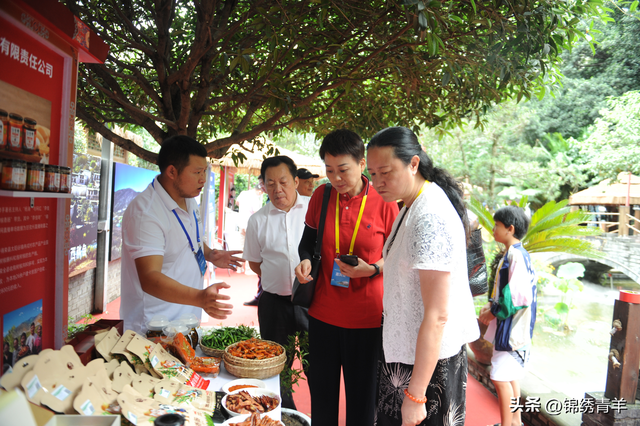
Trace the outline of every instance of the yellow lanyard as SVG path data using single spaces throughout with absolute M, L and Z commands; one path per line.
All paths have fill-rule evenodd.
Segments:
M 363 197 L 360 208 L 355 227 L 350 246 L 349 255 L 352 255 L 355 243 L 356 238 L 366 202 L 368 195 L 368 182 L 365 190 L 365 194 Z M 335 232 L 336 256 L 340 255 L 339 234 L 339 224 L 340 220 L 339 215 L 339 194 L 338 192 L 336 202 L 335 228 Z

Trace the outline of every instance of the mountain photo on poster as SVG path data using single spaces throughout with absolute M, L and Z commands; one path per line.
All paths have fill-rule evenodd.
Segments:
M 42 312 L 42 299 L 7 313 L 3 317 L 3 345 L 2 374 L 8 371 L 21 359 L 27 356 L 37 354 L 42 350 L 42 338 L 43 328 L 50 333 L 50 328 L 43 327 Z
M 114 168 L 112 207 L 111 240 L 110 261 L 121 258 L 122 240 L 122 218 L 126 209 L 131 201 L 140 193 L 145 190 L 159 173 L 159 171 L 140 168 L 120 163 L 115 163 Z
M 71 277 L 96 267 L 96 259 L 100 179 L 101 157 L 82 154 L 73 154 L 72 183 L 72 193 L 74 197 L 71 201 L 70 218 L 71 222 L 70 231 L 69 276 Z

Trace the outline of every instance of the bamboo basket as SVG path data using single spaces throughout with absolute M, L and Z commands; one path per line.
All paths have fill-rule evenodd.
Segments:
M 206 356 L 219 358 L 222 359 L 224 355 L 225 351 L 225 350 L 211 348 L 206 346 L 202 344 L 202 341 L 200 341 L 200 347 L 202 351 Z
M 286 354 L 282 346 L 274 342 L 265 340 L 266 342 L 280 346 L 282 349 L 282 353 L 275 357 L 257 360 L 238 357 L 232 355 L 228 352 L 235 344 L 226 348 L 223 357 L 225 369 L 231 374 L 240 378 L 246 378 L 265 379 L 279 374 L 284 368 L 286 361 Z

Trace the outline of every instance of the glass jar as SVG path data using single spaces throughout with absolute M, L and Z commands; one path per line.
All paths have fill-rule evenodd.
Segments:
M 200 325 L 200 321 L 195 314 L 191 313 L 192 314 L 184 314 L 178 319 L 184 323 L 184 325 L 188 328 L 188 332 L 184 337 L 189 341 L 191 346 L 195 350 L 198 344 L 199 340 L 197 329 Z
M 147 323 L 147 329 L 146 336 L 150 338 L 155 337 L 159 337 L 163 336 L 163 329 L 169 324 L 168 317 L 161 315 L 155 316 Z
M 46 164 L 45 167 L 45 191 L 50 192 L 59 192 L 60 183 L 60 179 L 59 166 L 55 165 L 50 165 Z
M 0 150 L 7 150 L 8 131 L 9 123 L 9 119 L 7 111 L 0 109 Z
M 22 148 L 24 153 L 31 155 L 35 155 L 38 149 L 36 135 L 36 129 L 37 121 L 31 118 L 25 117 L 23 124 Z
M 61 166 L 59 167 L 60 171 L 60 181 L 59 192 L 64 193 L 70 193 L 71 191 L 70 179 L 71 167 Z
M 19 115 L 14 113 L 9 113 L 9 124 L 8 139 L 7 144 L 8 150 L 15 152 L 22 152 L 22 141 L 23 121 L 23 117 Z
M 45 168 L 44 164 L 38 163 L 27 163 L 27 183 L 26 188 L 30 191 L 36 191 L 40 192 L 44 191 L 45 177 Z
M 10 190 L 23 191 L 26 189 L 26 162 L 21 160 L 13 159 L 2 159 L 2 176 L 0 182 L 0 189 Z

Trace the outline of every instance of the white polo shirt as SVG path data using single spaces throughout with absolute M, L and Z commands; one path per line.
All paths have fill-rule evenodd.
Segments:
M 166 315 L 170 321 L 178 318 L 185 313 L 194 313 L 199 319 L 203 310 L 197 307 L 166 302 L 148 294 L 142 290 L 134 259 L 155 255 L 163 256 L 162 273 L 186 286 L 198 289 L 203 289 L 203 277 L 184 231 L 173 212 L 175 210 L 189 235 L 196 252 L 198 248 L 194 211 L 198 222 L 198 228 L 202 238 L 203 228 L 197 204 L 194 199 L 186 199 L 187 211 L 183 210 L 170 196 L 158 181 L 156 177 L 152 183 L 130 203 L 123 216 L 122 223 L 121 297 L 120 315 L 124 322 L 124 330 L 130 329 L 143 334 L 146 330 L 146 323 L 156 315 Z
M 284 296 L 291 295 L 293 282 L 295 277 L 295 268 L 300 262 L 298 248 L 305 226 L 304 222 L 310 198 L 296 193 L 296 202 L 288 212 L 276 208 L 272 203 L 268 203 L 250 217 L 247 227 L 243 254 L 243 258 L 252 262 L 261 262 L 261 284 L 264 291 Z

